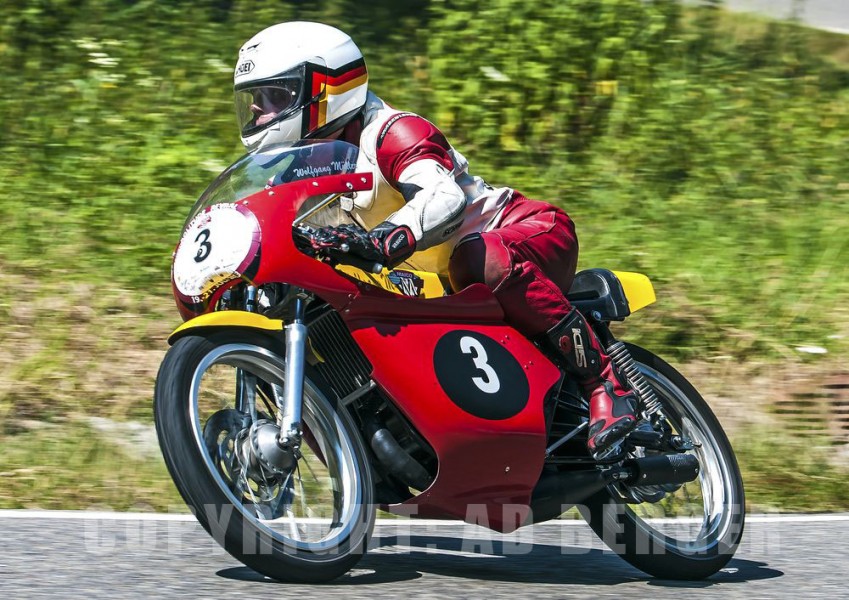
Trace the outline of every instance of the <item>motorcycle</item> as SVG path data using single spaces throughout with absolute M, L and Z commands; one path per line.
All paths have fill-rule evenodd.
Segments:
M 734 453 L 717 419 L 693 386 L 675 369 L 648 350 L 615 339 L 609 325 L 656 301 L 651 282 L 641 274 L 592 269 L 578 273 L 568 297 L 590 322 L 616 365 L 638 394 L 640 424 L 612 454 L 595 460 L 587 451 L 588 404 L 555 355 L 511 328 L 489 289 L 479 284 L 453 293 L 437 274 L 349 261 L 333 265 L 310 248 L 310 235 L 320 226 L 348 221 L 354 195 L 372 188 L 372 174 L 356 171 L 358 148 L 339 141 L 323 141 L 291 147 L 274 147 L 241 157 L 209 186 L 191 210 L 173 256 L 172 287 L 183 322 L 172 334 L 155 385 L 154 414 L 161 451 L 176 486 L 202 526 L 234 557 L 267 577 L 298 582 L 328 581 L 350 570 L 366 551 L 378 508 L 413 518 L 460 519 L 504 532 L 558 518 L 572 506 L 618 555 L 644 572 L 664 579 L 700 579 L 715 573 L 729 561 L 741 539 L 744 523 L 744 489 Z

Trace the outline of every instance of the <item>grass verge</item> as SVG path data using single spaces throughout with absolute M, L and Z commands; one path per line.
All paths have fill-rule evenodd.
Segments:
M 176 507 L 185 507 L 170 478 L 155 445 L 151 454 L 148 444 L 143 452 L 129 447 L 121 440 L 104 434 L 104 430 L 79 421 L 68 421 L 56 424 L 33 424 L 32 430 L 0 437 L 0 447 L 5 458 L 3 469 L 0 473 L 0 509 L 86 509 L 95 507 L 119 511 L 153 510 L 159 512 L 173 512 Z

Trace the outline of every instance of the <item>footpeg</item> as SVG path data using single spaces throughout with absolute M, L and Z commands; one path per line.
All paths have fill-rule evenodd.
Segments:
M 603 463 L 610 463 L 617 462 L 623 458 L 625 454 L 624 445 L 625 438 L 616 442 L 607 448 L 592 454 L 593 458 L 598 462 Z
M 648 429 L 638 428 L 631 432 L 627 438 L 628 442 L 638 447 L 642 447 L 655 450 L 662 450 L 663 448 L 664 435 L 660 432 Z
M 685 452 L 701 446 L 700 444 L 678 435 L 673 435 L 669 441 L 669 446 L 676 451 L 681 452 Z

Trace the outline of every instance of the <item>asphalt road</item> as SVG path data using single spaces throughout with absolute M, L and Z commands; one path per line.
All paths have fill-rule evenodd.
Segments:
M 849 597 L 845 571 L 849 546 L 849 515 L 811 516 L 750 516 L 742 546 L 725 570 L 702 582 L 676 582 L 651 579 L 605 549 L 584 523 L 547 523 L 520 530 L 522 537 L 501 536 L 475 526 L 446 522 L 409 525 L 380 521 L 371 551 L 352 572 L 329 584 L 318 586 L 285 584 L 268 580 L 232 559 L 194 522 L 181 516 L 144 516 L 84 513 L 71 514 L 0 511 L 0 597 L 7 598 L 220 598 L 304 597 L 387 598 L 403 597 L 436 598 L 596 597 L 609 596 L 662 599 L 688 597 L 695 591 L 701 598 L 748 598 Z

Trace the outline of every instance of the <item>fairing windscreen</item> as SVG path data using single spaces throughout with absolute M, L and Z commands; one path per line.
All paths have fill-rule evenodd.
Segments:
M 273 146 L 245 155 L 224 171 L 204 192 L 191 210 L 187 223 L 205 208 L 214 204 L 234 202 L 269 187 L 305 179 L 331 175 L 349 174 L 356 171 L 358 148 L 345 142 L 339 141 L 310 140 L 293 145 Z

